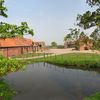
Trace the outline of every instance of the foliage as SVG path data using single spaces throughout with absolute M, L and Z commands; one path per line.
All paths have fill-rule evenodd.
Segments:
M 12 89 L 11 88 L 3 79 L 0 79 L 0 100 L 10 100 L 12 99 L 12 97 L 17 93 Z M 1 98 L 2 98 L 3 99 L 1 99 Z
M 51 56 L 52 55 L 46 56 L 44 57 L 46 58 L 39 58 L 26 60 L 22 60 L 21 62 L 27 64 L 35 62 L 44 62 L 60 65 L 66 67 L 73 68 L 86 69 L 87 71 L 87 69 L 91 70 L 89 69 L 93 70 L 97 68 L 98 69 L 100 69 L 100 55 L 96 54 L 82 53 L 70 53 L 68 54 L 57 55 Z M 99 71 L 100 71 L 100 70 L 96 70 Z
M 74 42 L 75 46 L 73 46 L 77 49 L 79 49 L 79 46 L 80 42 L 86 44 L 91 40 L 85 33 L 80 31 L 81 30 L 76 28 L 74 29 L 71 28 L 70 31 L 70 33 L 65 36 L 64 39 L 65 40 L 68 42 Z
M 100 100 L 100 93 L 95 93 L 97 94 L 94 94 L 90 96 L 85 98 L 84 100 Z
M 92 11 L 87 11 L 82 15 L 79 14 L 77 17 L 78 22 L 79 20 L 78 25 L 84 28 L 85 29 L 87 29 L 91 27 L 96 26 L 98 28 L 99 28 L 100 31 L 100 0 L 87 0 L 87 2 L 91 7 L 96 6 L 97 6 L 97 9 L 95 11 L 91 12 Z
M 78 19 L 79 21 L 78 25 L 83 28 L 86 29 L 90 28 L 95 26 L 100 29 L 100 8 L 97 9 L 97 10 L 93 12 L 87 11 L 85 11 L 87 12 L 82 15 L 79 14 L 77 17 L 77 21 Z
M 100 0 L 87 0 L 87 2 L 89 5 L 90 6 L 100 6 Z
M 0 75 L 3 75 L 7 73 L 8 72 L 12 72 L 16 71 L 21 68 L 23 67 L 23 63 L 22 65 L 21 62 L 16 60 L 17 59 L 9 59 L 2 57 L 0 57 Z
M 4 22 L 1 22 L 0 25 L 0 38 L 10 38 L 18 36 L 22 36 L 21 37 L 26 34 L 29 34 L 33 36 L 34 34 L 33 29 L 30 29 L 27 23 L 28 22 L 21 22 L 21 25 L 20 26 L 14 25 L 9 24 Z M 0 15 L 6 17 L 7 17 L 7 14 L 5 13 L 7 10 L 7 8 L 3 6 L 4 4 L 4 0 L 0 0 Z
M 28 24 L 26 22 L 22 22 L 20 26 L 14 25 L 13 25 L 6 23 L 1 22 L 0 25 L 0 38 L 8 38 L 21 36 L 22 37 L 24 35 L 28 33 L 29 34 L 33 36 L 34 34 L 33 30 L 29 28 Z
M 44 59 L 44 61 L 50 63 L 60 65 L 64 65 L 66 67 L 73 67 L 74 65 L 74 68 L 82 68 L 84 69 L 93 68 L 91 69 L 96 68 L 100 68 L 100 55 L 95 54 L 91 54 L 79 53 L 75 54 L 77 53 L 72 53 L 68 54 L 60 55 L 56 56 L 56 55 L 52 57 L 48 58 L 50 57 Z
M 81 30 L 76 28 L 74 29 L 71 28 L 70 30 L 69 28 L 72 39 L 73 40 L 75 41 L 78 40 L 81 32 L 79 31 Z
M 68 34 L 64 37 L 64 41 L 71 41 L 72 39 L 72 37 L 70 33 Z
M 94 44 L 93 46 L 95 46 L 93 48 L 97 49 L 98 48 L 97 44 L 100 44 L 100 0 L 87 0 L 88 5 L 92 7 L 95 6 L 96 6 L 96 10 L 92 12 L 91 11 L 87 11 L 82 15 L 80 14 L 79 13 L 77 17 L 78 25 L 79 26 L 85 29 L 88 29 L 92 27 L 95 27 L 94 31 L 92 32 L 90 36 L 93 40 Z
M 0 15 L 4 17 L 8 17 L 6 13 L 7 9 L 4 5 L 4 0 L 0 0 Z
M 57 43 L 54 41 L 52 42 L 51 43 L 52 48 L 53 47 L 57 47 Z

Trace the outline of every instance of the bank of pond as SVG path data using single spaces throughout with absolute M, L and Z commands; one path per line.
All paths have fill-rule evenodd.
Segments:
M 68 54 L 55 56 L 51 56 L 43 58 L 34 59 L 26 60 L 19 61 L 15 59 L 9 59 L 2 57 L 0 57 L 0 76 L 2 76 L 0 79 L 0 100 L 32 100 L 30 99 L 39 100 L 47 100 L 49 97 L 49 100 L 53 100 L 57 99 L 62 100 L 100 100 L 100 72 L 99 74 L 100 66 L 100 55 L 94 54 L 79 54 L 73 53 L 75 54 Z M 86 96 L 90 96 L 91 97 L 86 97 Z M 49 63 L 44 63 L 47 62 Z
M 85 70 L 89 69 L 93 69 L 91 70 L 98 69 L 99 71 L 100 67 L 100 55 L 96 54 L 91 54 L 87 53 L 89 54 L 85 53 L 71 53 L 67 54 L 58 55 L 43 57 L 43 58 L 24 60 L 21 62 L 28 64 L 26 63 L 41 62 L 45 62 L 58 65 L 68 68 L 74 68 L 77 69 L 75 68 L 83 69 L 87 69 Z

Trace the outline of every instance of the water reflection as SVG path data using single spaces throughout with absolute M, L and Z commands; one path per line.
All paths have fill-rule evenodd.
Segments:
M 51 64 L 45 63 L 37 63 L 29 65 L 25 71 L 20 71 L 13 73 L 12 73 L 8 75 L 4 78 L 10 85 L 11 86 L 16 89 L 19 93 L 14 98 L 13 96 L 13 100 L 81 100 L 86 96 L 92 93 L 99 92 L 100 90 L 100 74 L 94 71 L 87 71 L 71 69 L 62 68 Z

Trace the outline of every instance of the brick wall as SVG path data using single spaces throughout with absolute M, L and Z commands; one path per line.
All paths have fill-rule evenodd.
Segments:
M 0 49 L 0 54 L 4 56 L 5 57 L 9 57 L 16 56 L 28 53 L 32 53 L 33 51 L 32 47 L 31 46 L 29 47 L 13 47 L 15 48 L 11 47 L 13 48 L 8 48 Z

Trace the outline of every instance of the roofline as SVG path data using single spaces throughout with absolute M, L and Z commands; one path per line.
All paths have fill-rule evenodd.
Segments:
M 11 48 L 22 47 L 30 47 L 34 45 L 30 45 L 28 46 L 4 46 L 6 47 L 1 46 L 0 49 L 3 48 Z

